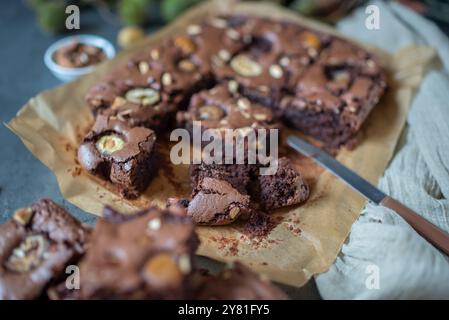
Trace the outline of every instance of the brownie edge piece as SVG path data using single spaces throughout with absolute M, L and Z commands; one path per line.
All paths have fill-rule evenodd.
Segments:
M 65 267 L 71 263 L 76 263 L 78 258 L 85 252 L 85 246 L 90 230 L 72 217 L 62 208 L 49 199 L 41 199 L 30 207 L 16 210 L 11 220 L 0 226 L 0 300 L 25 299 L 35 299 L 41 297 L 45 288 L 52 282 L 59 279 L 64 273 Z
M 192 296 L 191 273 L 193 269 L 193 255 L 197 248 L 199 242 L 194 230 L 194 226 L 189 218 L 174 215 L 167 211 L 152 207 L 134 214 L 114 213 L 114 217 L 127 216 L 126 220 L 114 218 L 113 222 L 103 219 L 98 221 L 92 235 L 89 249 L 84 257 L 80 262 L 81 285 L 77 299 L 185 299 Z
M 278 161 L 278 165 L 277 172 L 272 175 L 262 175 L 258 176 L 257 186 L 253 192 L 253 196 L 257 199 L 263 209 L 270 210 L 303 202 L 309 197 L 309 187 L 300 174 L 293 168 L 289 159 L 285 157 L 281 157 Z
M 126 123 L 118 120 L 114 120 L 106 116 L 98 116 L 92 129 L 84 139 L 78 150 L 78 160 L 83 167 L 91 173 L 111 182 L 118 187 L 122 195 L 126 198 L 136 198 L 145 190 L 156 171 L 155 167 L 156 161 L 156 136 L 153 130 L 141 127 L 130 128 Z

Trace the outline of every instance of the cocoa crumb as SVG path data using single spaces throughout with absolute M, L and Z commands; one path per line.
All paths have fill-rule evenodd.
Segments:
M 239 252 L 238 247 L 239 241 L 238 239 L 234 239 L 222 237 L 218 238 L 214 238 L 213 242 L 218 242 L 218 249 L 223 251 L 227 251 L 224 254 L 234 256 L 238 255 Z
M 266 237 L 276 225 L 276 224 L 273 220 L 268 214 L 259 212 L 254 214 L 253 214 L 245 225 L 243 232 L 251 238 L 256 237 Z

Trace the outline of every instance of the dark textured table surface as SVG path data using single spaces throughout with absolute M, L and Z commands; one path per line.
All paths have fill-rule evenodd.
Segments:
M 63 36 L 53 36 L 43 32 L 38 28 L 33 12 L 25 6 L 26 1 L 0 1 L 0 38 L 3 44 L 0 50 L 1 71 L 0 76 L 0 119 L 2 124 L 8 122 L 29 99 L 44 90 L 53 88 L 62 84 L 47 69 L 43 62 L 43 56 L 47 47 Z M 90 223 L 94 223 L 95 217 L 79 209 L 65 200 L 61 194 L 55 177 L 51 171 L 31 154 L 22 143 L 19 138 L 3 125 L 0 125 L 0 141 L 2 145 L 0 153 L 0 223 L 4 222 L 13 213 L 16 208 L 27 206 L 38 199 L 44 197 L 50 198 L 67 209 L 80 220 Z M 102 36 L 114 43 L 120 26 L 107 23 L 99 23 L 99 16 L 95 10 L 81 12 L 81 28 L 78 33 L 92 33 Z M 310 281 L 305 287 L 299 289 L 283 287 L 292 298 L 315 299 L 319 298 L 314 282 Z M 200 264 L 215 270 L 216 263 L 200 257 Z M 161 24 L 156 21 L 156 25 L 148 27 L 147 31 L 155 30 Z

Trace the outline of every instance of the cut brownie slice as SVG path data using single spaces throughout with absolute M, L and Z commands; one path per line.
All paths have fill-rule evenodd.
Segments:
M 167 211 L 152 207 L 138 214 L 134 214 L 132 219 L 121 222 L 112 223 L 105 220 L 99 220 L 92 234 L 89 250 L 79 264 L 82 277 L 78 298 L 83 299 L 180 299 L 192 297 L 190 278 L 192 267 L 193 255 L 198 245 L 198 240 L 194 230 L 194 226 L 189 218 L 174 215 Z
M 294 95 L 288 95 L 283 98 L 278 109 L 287 125 L 300 130 L 322 141 L 330 148 L 337 148 L 352 141 L 370 112 L 383 93 L 386 87 L 384 74 L 381 72 L 379 64 L 366 52 L 342 40 L 334 39 L 328 48 L 323 51 L 321 56 L 316 63 L 309 67 L 299 79 L 296 85 L 296 91 Z
M 241 217 L 247 216 L 250 212 L 250 196 L 241 193 L 226 181 L 206 177 L 201 180 L 193 191 L 192 198 L 187 209 L 187 213 L 196 224 L 207 225 L 222 225 L 231 223 Z
M 135 198 L 141 194 L 147 187 L 152 177 L 156 171 L 155 167 L 156 157 L 155 145 L 156 137 L 153 131 L 149 129 L 141 127 L 130 128 L 127 124 L 118 120 L 113 120 L 107 116 L 101 115 L 97 119 L 92 129 L 84 139 L 78 150 L 78 158 L 81 165 L 91 173 L 111 181 L 114 185 L 118 186 L 123 196 L 127 198 Z
M 62 208 L 50 200 L 43 199 L 33 204 L 30 208 L 18 209 L 11 220 L 0 226 L 0 300 L 9 299 L 34 299 L 40 297 L 45 289 L 51 282 L 60 278 L 64 273 L 66 266 L 72 263 L 76 263 L 77 259 L 85 252 L 85 245 L 90 230 L 82 225 Z
M 300 174 L 292 166 L 290 162 L 287 158 L 283 157 L 278 160 L 276 173 L 272 175 L 258 175 L 256 185 L 252 193 L 253 199 L 259 203 L 263 209 L 270 210 L 303 202 L 309 197 L 309 187 Z
M 286 294 L 272 284 L 268 279 L 253 272 L 242 264 L 237 262 L 229 266 L 218 275 L 205 275 L 202 282 L 199 287 L 196 296 L 197 299 L 205 300 L 207 299 L 222 300 L 283 300 L 287 299 Z
M 101 114 L 105 114 L 126 122 L 130 127 L 140 126 L 144 126 L 153 130 L 160 131 L 170 126 L 174 117 L 177 107 L 170 99 L 169 95 L 163 91 L 159 80 L 161 77 L 161 71 L 152 69 L 147 61 L 134 57 L 125 65 L 118 68 L 109 76 L 101 82 L 92 87 L 88 93 L 86 99 L 90 106 L 94 115 Z

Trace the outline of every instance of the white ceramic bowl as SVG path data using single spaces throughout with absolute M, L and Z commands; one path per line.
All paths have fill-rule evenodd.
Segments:
M 55 42 L 46 50 L 44 57 L 44 62 L 53 75 L 64 82 L 72 81 L 78 77 L 86 74 L 92 71 L 97 65 L 92 65 L 79 68 L 69 68 L 58 65 L 53 58 L 54 52 L 63 46 L 73 43 L 73 41 L 78 41 L 82 43 L 92 45 L 102 49 L 108 59 L 112 59 L 115 55 L 115 48 L 109 41 L 101 37 L 93 35 L 76 35 L 72 36 L 66 37 Z

